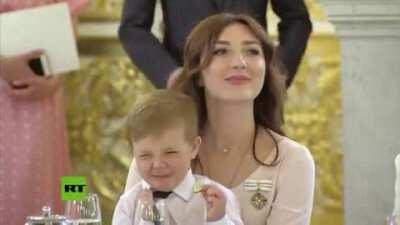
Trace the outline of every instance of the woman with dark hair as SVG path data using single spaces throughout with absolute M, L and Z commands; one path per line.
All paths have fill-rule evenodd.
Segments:
M 172 88 L 183 92 L 193 97 L 198 104 L 200 133 L 203 140 L 197 161 L 193 166 L 194 171 L 205 175 L 227 186 L 237 195 L 240 204 L 242 218 L 245 224 L 254 225 L 305 225 L 309 224 L 312 210 L 315 174 L 314 161 L 308 149 L 285 136 L 282 131 L 280 115 L 285 87 L 284 77 L 273 46 L 266 38 L 265 30 L 251 18 L 245 15 L 219 14 L 210 17 L 199 23 L 190 34 L 185 45 L 183 71 Z M 128 187 L 136 180 L 133 169 L 128 178 Z

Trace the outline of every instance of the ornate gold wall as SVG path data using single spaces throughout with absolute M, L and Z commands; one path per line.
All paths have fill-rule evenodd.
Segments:
M 81 70 L 66 77 L 64 84 L 71 154 L 73 162 L 73 174 L 87 176 L 91 190 L 100 193 L 104 225 L 109 224 L 116 201 L 122 191 L 132 155 L 122 134 L 123 119 L 132 103 L 142 95 L 155 89 L 129 60 L 123 51 L 115 35 L 108 36 L 103 29 L 106 25 L 115 28 L 119 19 L 123 0 L 92 0 L 91 6 L 81 18 L 81 35 L 79 39 L 79 47 L 81 55 Z M 289 136 L 309 147 L 316 162 L 317 173 L 315 198 L 312 225 L 343 225 L 342 174 L 341 125 L 341 95 L 339 67 L 340 63 L 340 49 L 338 40 L 330 28 L 319 4 L 313 0 L 308 0 L 307 3 L 316 26 L 294 84 L 289 91 L 285 111 L 285 130 Z M 278 22 L 273 15 L 269 20 L 272 24 Z M 270 33 L 276 36 L 276 31 L 272 29 Z

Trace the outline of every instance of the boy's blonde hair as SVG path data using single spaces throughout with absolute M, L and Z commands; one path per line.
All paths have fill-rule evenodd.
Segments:
M 165 130 L 178 125 L 180 126 L 184 126 L 186 140 L 190 142 L 194 137 L 198 136 L 198 117 L 196 104 L 192 98 L 184 94 L 168 90 L 157 90 L 145 96 L 136 103 L 132 111 L 129 115 L 127 121 L 127 132 L 130 144 L 133 141 L 138 141 L 149 136 L 160 136 Z

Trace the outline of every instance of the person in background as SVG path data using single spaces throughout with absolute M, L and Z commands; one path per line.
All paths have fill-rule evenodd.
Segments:
M 60 190 L 61 176 L 68 174 L 70 164 L 67 140 L 66 124 L 60 79 L 51 76 L 46 78 L 35 75 L 28 65 L 29 60 L 36 58 L 45 52 L 41 50 L 33 50 L 19 55 L 9 56 L 0 56 L 0 203 L 0 224 L 24 224 L 28 215 L 39 215 L 43 205 L 49 206 L 57 213 L 63 213 Z M 0 0 L 0 13 L 8 12 L 60 2 L 56 0 Z M 76 21 L 79 13 L 89 2 L 88 0 L 67 0 L 72 17 Z M 52 35 L 50 30 L 48 35 Z
M 195 0 L 191 1 L 183 0 L 167 1 L 161 0 L 163 18 L 165 26 L 164 38 L 162 43 L 151 33 L 151 29 L 153 22 L 156 0 L 125 0 L 119 32 L 119 36 L 124 48 L 134 64 L 138 66 L 147 76 L 157 88 L 164 88 L 171 85 L 175 79 L 183 62 L 182 58 L 183 46 L 188 34 L 197 23 L 208 16 L 223 12 L 245 13 L 252 16 L 255 19 L 265 28 L 267 27 L 266 14 L 269 1 L 273 10 L 279 17 L 280 21 L 278 25 L 279 39 L 279 45 L 278 50 L 280 58 L 287 70 L 287 77 L 286 84 L 288 88 L 293 80 L 305 50 L 312 27 L 307 8 L 303 0 Z
M 138 172 L 143 179 L 122 195 L 115 208 L 112 225 L 134 225 L 157 224 L 152 222 L 150 218 L 144 218 L 143 205 L 151 206 L 155 201 L 164 199 L 168 213 L 168 218 L 162 218 L 170 224 L 185 225 L 191 224 L 226 225 L 242 225 L 237 200 L 229 189 L 205 177 L 192 174 L 191 161 L 197 156 L 202 138 L 198 134 L 198 121 L 196 104 L 192 98 L 181 93 L 163 90 L 159 90 L 144 98 L 134 109 L 129 116 L 127 124 L 129 141 L 134 149 L 134 159 L 138 167 Z
M 239 200 L 241 215 L 244 224 L 259 225 L 309 225 L 311 220 L 315 182 L 315 166 L 312 156 L 306 147 L 285 136 L 281 129 L 282 123 L 280 115 L 285 84 L 279 65 L 279 61 L 273 46 L 268 40 L 264 29 L 253 19 L 247 15 L 227 14 L 219 14 L 210 17 L 199 23 L 188 37 L 184 51 L 184 62 L 182 71 L 172 88 L 195 98 L 199 114 L 199 127 L 202 140 L 198 157 L 192 167 L 193 172 L 205 175 L 231 189 Z M 140 178 L 137 172 L 137 166 L 132 162 L 127 181 L 127 188 L 137 183 Z

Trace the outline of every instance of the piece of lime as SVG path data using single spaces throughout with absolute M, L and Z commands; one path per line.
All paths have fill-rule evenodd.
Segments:
M 193 187 L 193 193 L 198 193 L 202 191 L 204 186 L 204 182 L 201 180 L 196 180 L 196 181 Z

